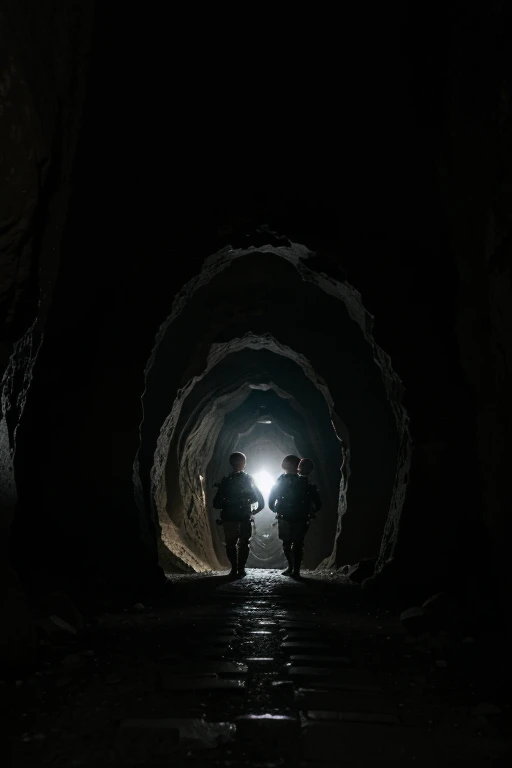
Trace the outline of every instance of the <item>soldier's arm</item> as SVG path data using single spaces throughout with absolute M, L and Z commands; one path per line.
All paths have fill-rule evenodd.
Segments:
M 222 509 L 224 505 L 225 501 L 225 481 L 223 480 L 220 485 L 214 497 L 212 504 L 214 509 Z
M 319 511 L 322 507 L 322 502 L 318 490 L 316 486 L 312 486 L 311 495 L 312 505 L 315 513 Z
M 258 505 L 257 509 L 255 510 L 254 514 L 256 514 L 262 510 L 265 506 L 265 502 L 262 494 L 258 487 L 254 484 L 254 489 L 257 497 Z
M 272 512 L 274 511 L 275 505 L 277 501 L 279 494 L 279 482 L 276 482 L 272 488 L 269 495 L 268 501 L 268 505 Z

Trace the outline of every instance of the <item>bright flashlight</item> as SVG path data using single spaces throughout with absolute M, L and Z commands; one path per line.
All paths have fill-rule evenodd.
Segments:
M 272 476 L 266 471 L 262 470 L 254 475 L 254 479 L 257 486 L 260 490 L 266 501 L 267 501 L 271 489 L 274 483 Z

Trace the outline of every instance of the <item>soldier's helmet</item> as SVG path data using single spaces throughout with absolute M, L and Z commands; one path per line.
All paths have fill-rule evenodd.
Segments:
M 282 461 L 281 468 L 286 472 L 296 472 L 299 465 L 300 461 L 299 457 L 292 455 L 286 455 Z
M 310 475 L 314 468 L 314 463 L 311 459 L 307 458 L 303 458 L 299 463 L 298 467 L 298 471 L 300 475 L 306 476 Z
M 243 453 L 239 452 L 233 452 L 229 458 L 229 462 L 231 466 L 235 471 L 239 471 L 243 470 L 246 464 L 246 457 Z

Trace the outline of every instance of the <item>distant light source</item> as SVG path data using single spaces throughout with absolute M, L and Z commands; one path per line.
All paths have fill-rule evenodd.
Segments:
M 270 424 L 273 422 L 269 419 L 265 419 L 267 420 L 259 420 L 258 423 L 263 424 Z
M 274 480 L 270 474 L 265 470 L 261 470 L 254 475 L 254 480 L 258 488 L 259 488 L 265 499 L 267 501 L 271 489 L 274 483 Z

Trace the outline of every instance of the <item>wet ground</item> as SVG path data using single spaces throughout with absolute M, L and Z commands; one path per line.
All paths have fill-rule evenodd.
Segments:
M 506 688 L 496 678 L 496 665 L 487 659 L 478 637 L 451 637 L 444 633 L 419 638 L 408 635 L 395 615 L 370 605 L 357 587 L 311 573 L 298 583 L 273 571 L 252 570 L 245 579 L 229 582 L 224 575 L 174 577 L 169 596 L 150 603 L 128 605 L 94 616 L 84 632 L 43 648 L 38 668 L 22 679 L 2 682 L 2 699 L 10 708 L 11 766 L 253 766 L 363 766 L 376 761 L 394 765 L 509 765 L 512 713 Z

